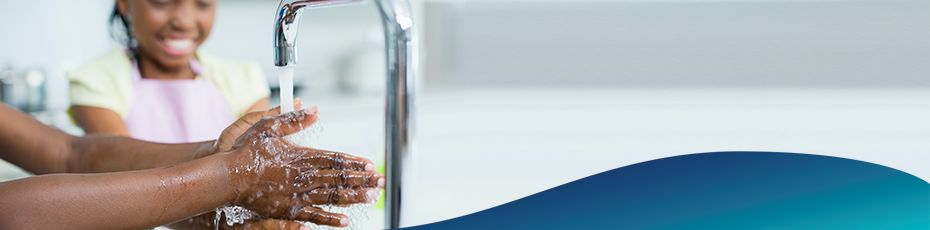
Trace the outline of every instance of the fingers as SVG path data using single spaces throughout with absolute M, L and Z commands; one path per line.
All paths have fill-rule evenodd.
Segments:
M 266 111 L 270 112 L 265 114 L 264 115 L 263 117 L 265 117 L 277 115 L 281 113 L 281 106 L 277 106 Z M 297 97 L 292 101 L 294 102 L 293 109 L 295 111 L 301 110 L 303 106 L 302 102 L 302 98 Z
M 319 119 L 318 112 L 319 112 L 318 107 L 314 106 L 306 109 L 284 114 L 282 114 L 272 117 L 265 118 L 260 121 L 263 131 L 262 133 L 267 136 L 278 137 L 286 136 L 297 132 L 307 127 L 309 127 Z
M 292 217 L 292 219 L 300 221 L 305 221 L 313 223 L 319 225 L 325 225 L 337 227 L 343 227 L 348 226 L 349 222 L 349 218 L 343 214 L 333 213 L 327 212 L 315 207 L 307 206 L 302 209 L 298 210 Z
M 327 188 L 325 189 L 316 189 L 306 193 L 301 196 L 304 202 L 317 205 L 329 205 L 333 204 L 338 205 L 375 202 L 374 201 L 380 196 L 381 188 L 359 189 L 349 189 Z
M 298 183 L 307 184 L 307 188 L 376 188 L 384 188 L 385 179 L 383 175 L 377 172 L 371 171 L 336 170 L 335 170 L 319 170 L 302 177 Z
M 370 171 L 375 171 L 375 167 L 372 161 L 368 159 L 343 153 L 301 147 L 298 150 L 300 154 L 296 162 L 302 166 L 312 169 L 338 169 L 347 170 Z
M 259 111 L 254 111 L 247 113 L 237 120 L 231 125 L 224 129 L 216 143 L 216 148 L 217 152 L 224 152 L 230 150 L 236 140 L 241 135 L 254 124 L 258 122 L 265 117 L 274 116 L 280 114 L 280 106 L 271 109 Z M 295 111 L 302 107 L 302 101 L 299 97 L 294 100 Z
M 254 124 L 258 122 L 264 117 L 278 114 L 281 108 L 277 107 L 276 108 L 267 110 L 250 112 L 244 115 L 229 126 L 222 132 L 216 143 L 217 151 L 220 152 L 224 152 L 230 150 L 238 137 L 240 136 Z
M 219 138 L 215 142 L 216 152 L 222 152 L 229 151 L 233 146 L 233 145 L 238 138 L 240 136 L 254 124 L 260 122 L 263 118 L 272 116 L 279 115 L 281 110 L 279 106 L 271 109 L 259 111 L 254 111 L 247 113 L 223 130 Z M 303 107 L 302 100 L 299 98 L 295 98 L 294 105 L 295 110 L 299 110 Z M 313 107 L 312 110 L 318 112 L 318 108 Z M 309 123 L 312 124 L 315 120 Z
M 250 230 L 309 230 L 310 228 L 302 225 L 298 222 L 278 219 L 266 218 L 267 219 L 251 220 L 247 221 L 244 225 L 236 225 L 235 229 Z
M 258 111 L 253 111 L 246 114 L 238 120 L 243 120 L 251 125 L 258 122 L 261 118 L 268 117 L 278 115 L 281 113 L 281 109 L 280 105 L 270 109 Z M 299 97 L 294 99 L 294 110 L 296 111 L 303 107 L 302 101 Z
M 302 99 L 298 97 L 297 96 L 294 100 L 294 111 L 302 110 L 300 109 L 303 108 Z

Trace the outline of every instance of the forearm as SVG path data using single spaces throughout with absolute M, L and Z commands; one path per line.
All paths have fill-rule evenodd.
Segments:
M 71 141 L 74 137 L 41 123 L 25 114 L 0 103 L 0 158 L 20 167 L 25 170 L 35 174 L 58 173 L 65 172 L 66 168 L 64 162 L 68 155 Z
M 167 144 L 153 143 L 116 135 L 96 134 L 77 138 L 71 143 L 71 153 L 67 160 L 67 172 L 74 173 L 94 173 L 139 170 L 161 167 L 185 162 L 212 154 L 214 152 L 213 141 L 183 144 Z
M 118 135 L 102 134 L 93 134 L 82 137 L 74 137 L 41 123 L 25 114 L 0 104 L 0 141 L 0 158 L 10 162 L 34 174 L 64 173 L 68 172 L 95 173 L 150 169 L 184 162 L 215 153 L 213 141 L 197 143 L 181 144 L 160 144 L 141 141 Z
M 98 174 L 56 174 L 32 177 L 8 182 L 0 183 L 0 221 L 0 229 L 12 229 L 33 228 L 37 226 L 59 229 L 144 229 L 166 224 L 205 212 L 228 203 L 236 198 L 230 173 L 226 165 L 228 155 L 216 155 L 186 163 L 157 169 L 140 171 Z

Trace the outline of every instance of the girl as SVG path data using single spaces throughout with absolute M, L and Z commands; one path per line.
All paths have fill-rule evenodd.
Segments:
M 116 0 L 111 22 L 111 26 L 115 23 L 114 37 L 124 42 L 127 48 L 119 48 L 77 70 L 69 71 L 72 114 L 80 126 L 88 133 L 110 133 L 130 136 L 137 139 L 167 143 L 198 142 L 214 138 L 235 119 L 250 111 L 262 110 L 270 107 L 269 88 L 258 64 L 229 61 L 195 51 L 208 38 L 214 19 L 217 0 Z

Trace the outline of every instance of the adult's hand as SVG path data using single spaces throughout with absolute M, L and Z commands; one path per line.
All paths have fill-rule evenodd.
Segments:
M 357 203 L 373 202 L 379 195 L 384 185 L 384 175 L 375 171 L 375 166 L 370 160 L 342 153 L 297 146 L 282 138 L 310 126 L 318 120 L 318 110 L 313 107 L 308 109 L 261 119 L 244 132 L 231 147 L 231 151 L 226 153 L 229 167 L 237 196 L 233 204 L 242 206 L 263 216 L 280 219 L 306 221 L 317 224 L 341 227 L 348 225 L 348 217 L 342 214 L 326 212 L 310 205 L 345 205 Z

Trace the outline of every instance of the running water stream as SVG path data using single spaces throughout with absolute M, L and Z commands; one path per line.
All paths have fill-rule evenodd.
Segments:
M 280 105 L 282 114 L 294 111 L 293 108 L 293 67 L 288 67 L 278 67 L 279 73 L 279 78 L 280 100 L 281 104 Z

